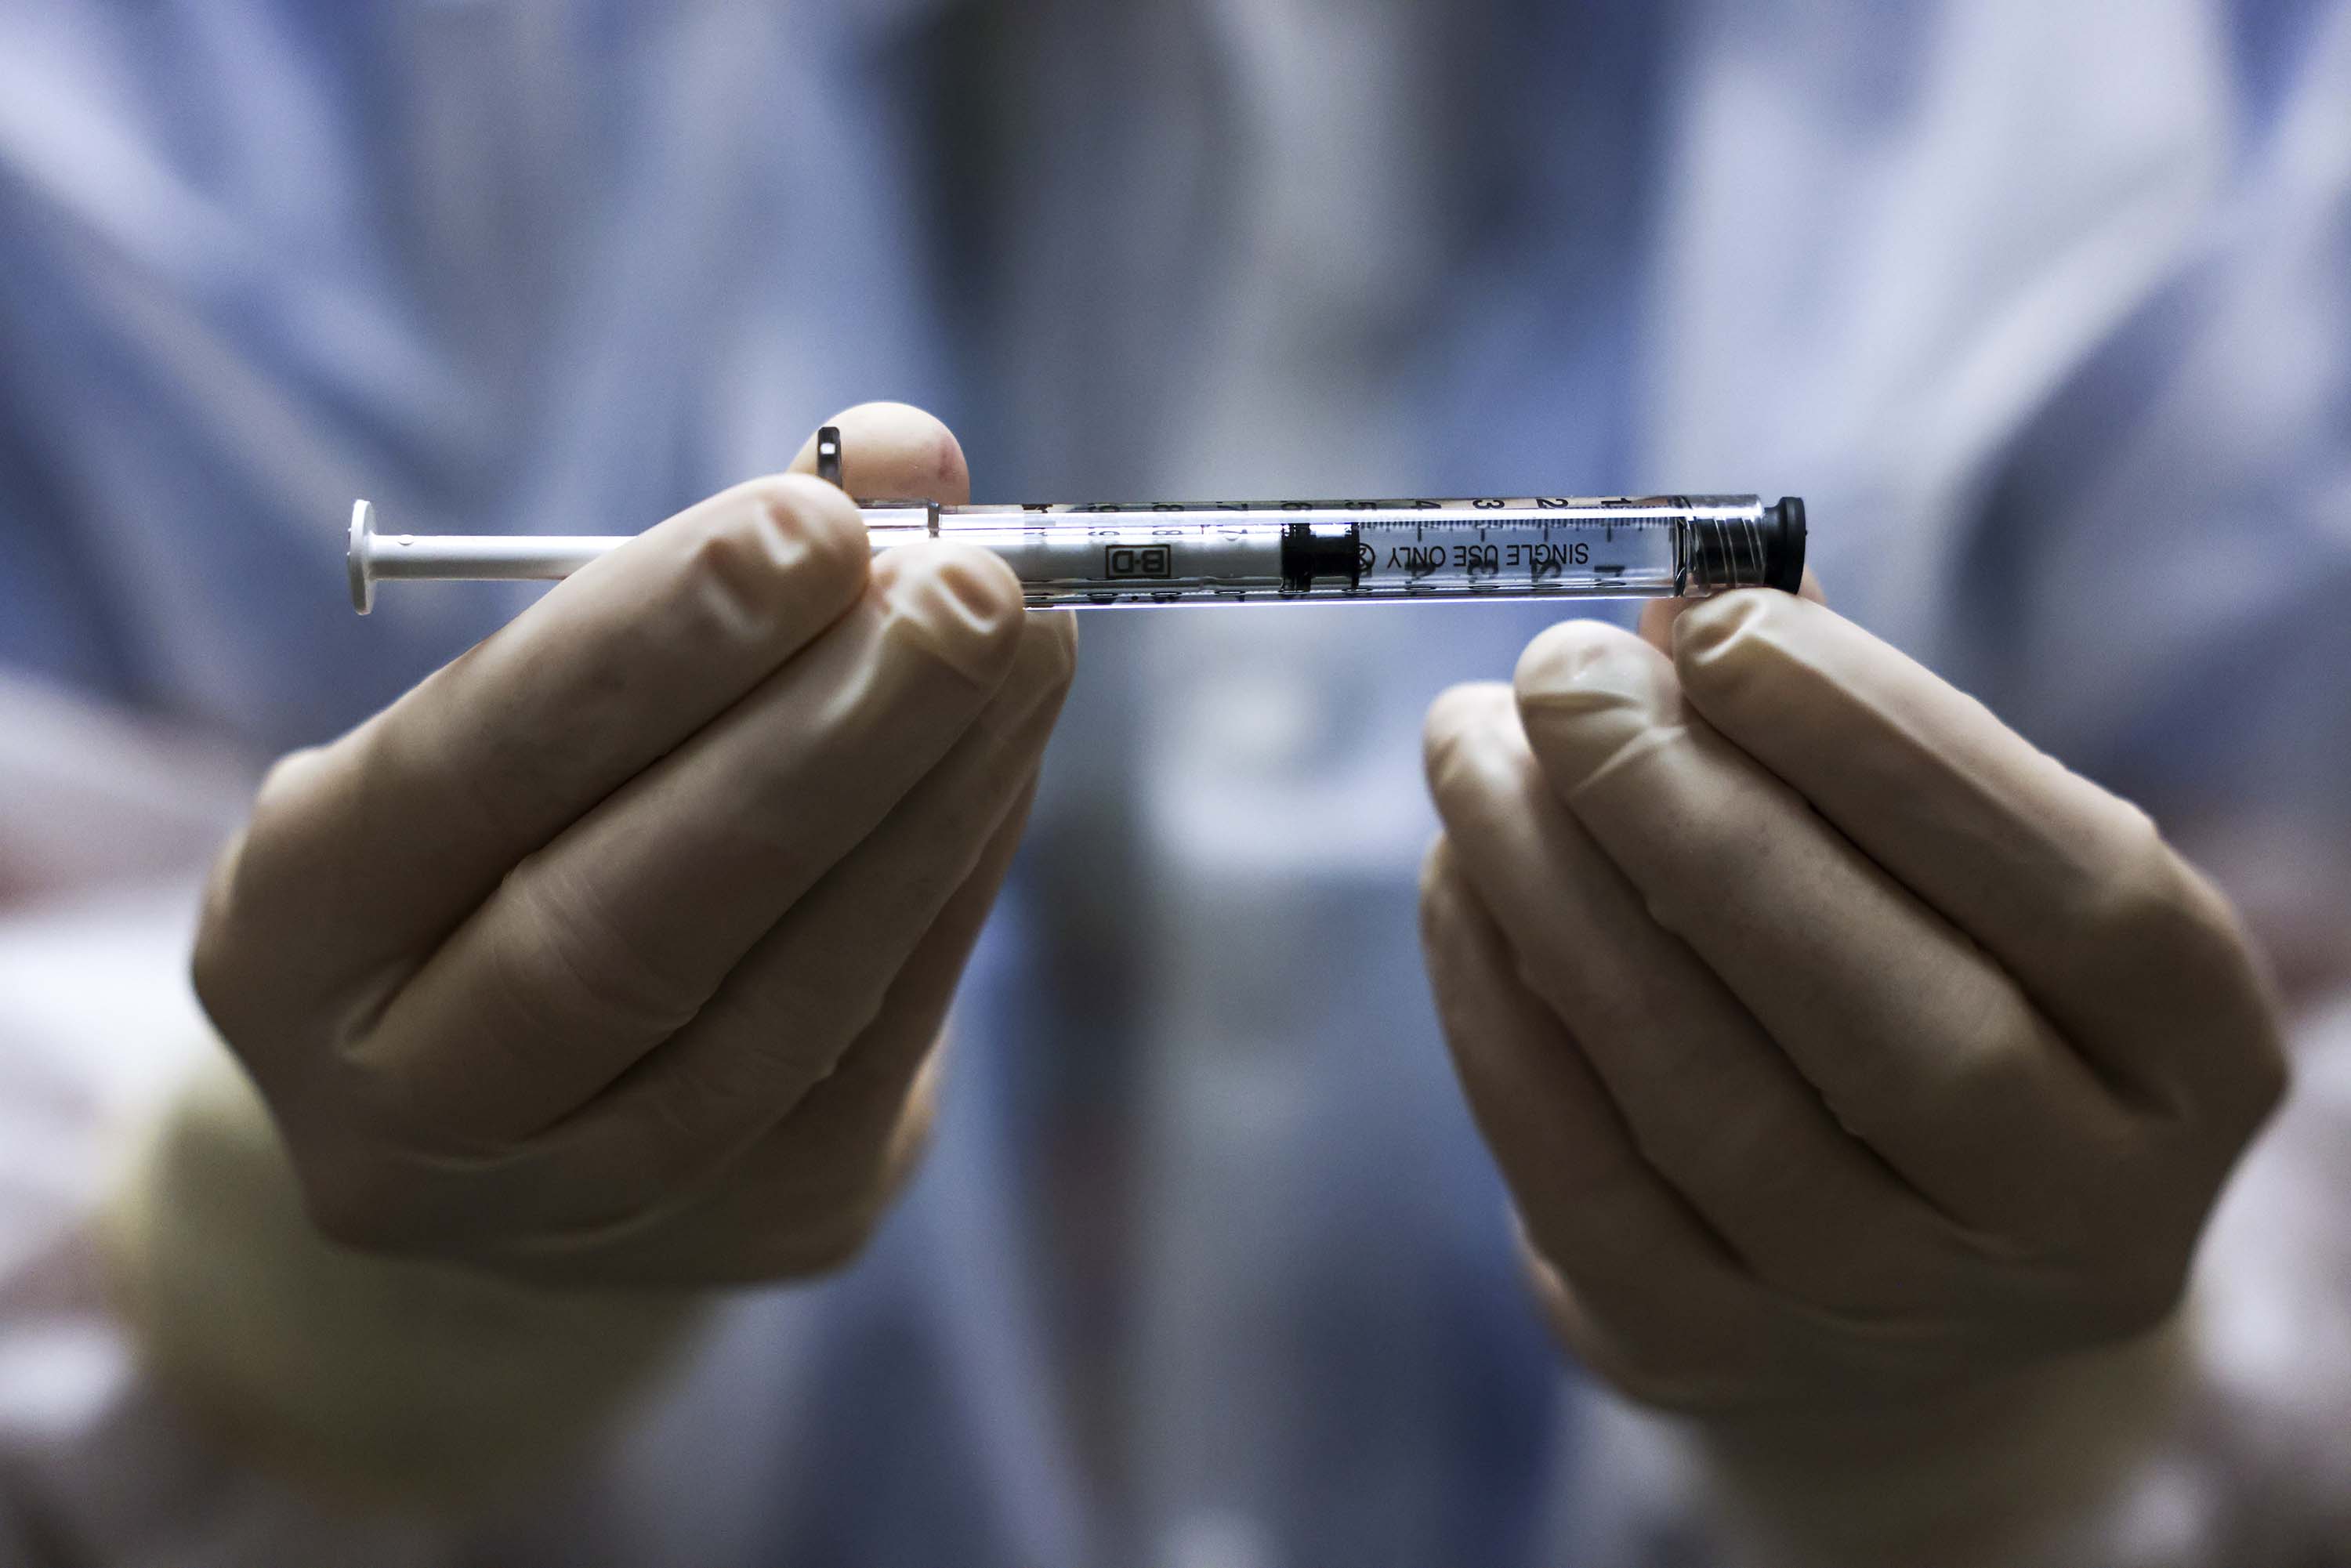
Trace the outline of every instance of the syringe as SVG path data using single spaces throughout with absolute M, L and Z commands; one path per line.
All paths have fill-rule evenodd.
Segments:
M 964 540 L 998 553 L 1021 580 L 1030 607 L 1085 608 L 1196 603 L 1515 601 L 1541 597 L 1695 597 L 1751 585 L 1795 591 L 1802 576 L 1806 528 L 1802 499 L 1715 495 L 1684 496 L 1250 502 L 943 506 L 923 500 L 858 500 L 875 552 L 929 538 Z M 378 534 L 370 502 L 353 504 L 347 561 L 353 607 L 367 613 L 378 581 L 386 579 L 558 579 L 628 541 L 629 536 L 416 536 Z M 820 473 L 839 483 L 839 436 L 831 426 L 819 436 Z

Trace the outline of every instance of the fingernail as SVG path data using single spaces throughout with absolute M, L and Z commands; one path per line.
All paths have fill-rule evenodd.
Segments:
M 1715 658 L 1741 641 L 1748 632 L 1774 611 L 1771 591 L 1749 590 L 1719 596 L 1698 604 L 1680 616 L 1674 625 L 1673 643 L 1676 659 L 1700 662 Z
M 1520 660 L 1515 682 L 1521 711 L 1562 717 L 1632 706 L 1646 707 L 1653 702 L 1656 656 L 1632 637 L 1607 627 L 1557 628 L 1536 640 Z
M 1423 732 L 1423 768 L 1432 786 L 1437 785 L 1442 776 L 1460 759 L 1466 747 L 1511 710 L 1512 698 L 1509 689 L 1495 683 L 1479 683 L 1450 687 L 1434 699 L 1425 717 Z
M 890 566 L 887 601 L 893 619 L 913 627 L 941 659 L 966 674 L 991 684 L 1002 675 L 1017 646 L 1022 607 L 1017 588 L 999 560 L 968 546 L 918 543 L 893 549 Z
M 1057 709 L 1067 692 L 1072 668 L 1068 633 L 1061 618 L 1067 612 L 1050 612 L 1029 616 L 1019 635 L 1019 643 L 1008 675 L 977 722 L 998 731 L 1010 732 L 1025 728 L 1047 707 Z

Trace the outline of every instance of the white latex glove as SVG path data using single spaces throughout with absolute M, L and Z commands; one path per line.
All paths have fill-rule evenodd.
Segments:
M 1573 1351 L 1631 1397 L 1769 1432 L 1771 1412 L 1898 1412 L 1913 1431 L 1935 1397 L 2032 1385 L 2031 1368 L 2147 1333 L 2179 1301 L 2199 1233 L 2228 1170 L 2283 1091 L 2285 1066 L 2269 997 L 2230 908 L 2134 809 L 2036 751 L 1976 703 L 1812 600 L 1749 591 L 1648 622 L 1649 641 L 1588 622 L 1552 627 L 1528 648 L 1510 686 L 1460 687 L 1438 700 L 1427 723 L 1428 777 L 1447 830 L 1426 865 L 1423 913 L 1428 963 L 1461 1080 L 1513 1191 L 1547 1304 Z
M 687 510 L 577 573 L 532 609 L 345 737 L 280 762 L 214 877 L 194 959 L 200 998 L 266 1097 L 321 1229 L 366 1250 L 464 1262 L 525 1280 L 701 1284 L 798 1275 L 843 1261 L 870 1232 L 920 1141 L 924 1076 L 952 990 L 1011 855 L 1074 659 L 1069 617 L 1024 613 L 1014 575 L 974 548 L 916 545 L 872 563 L 859 513 L 802 453 L 797 473 L 743 485 Z M 965 500 L 968 483 L 954 437 L 916 410 L 873 404 L 840 416 L 852 492 Z

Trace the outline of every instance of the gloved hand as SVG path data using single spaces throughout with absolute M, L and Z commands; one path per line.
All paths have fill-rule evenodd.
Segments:
M 2142 1333 L 2172 1312 L 2215 1192 L 2285 1082 L 2278 1023 L 2231 910 L 2134 809 L 2034 749 L 1973 701 L 1813 601 L 1747 591 L 1646 622 L 1647 640 L 1590 622 L 1554 626 L 1528 647 L 1511 686 L 1463 686 L 1442 696 L 1427 720 L 1427 774 L 1447 830 L 1425 867 L 1422 921 L 1428 964 L 1460 1077 L 1514 1195 L 1543 1296 L 1574 1352 L 1636 1400 L 1708 1414 L 1882 1405 Z
M 467 1262 L 521 1279 L 705 1284 L 799 1274 L 841 1262 L 867 1236 L 921 1142 L 926 1075 L 946 1005 L 1022 829 L 1040 757 L 1073 669 L 1074 629 L 1067 615 L 1024 613 L 1016 579 L 998 559 L 972 547 L 915 545 L 872 563 L 861 518 L 843 493 L 812 477 L 812 445 L 787 475 L 748 483 L 696 505 L 580 571 L 517 619 L 341 739 L 281 761 L 212 879 L 194 961 L 199 997 L 267 1098 L 319 1227 L 360 1249 Z M 954 437 L 917 410 L 870 404 L 840 416 L 852 491 L 963 501 L 968 480 Z

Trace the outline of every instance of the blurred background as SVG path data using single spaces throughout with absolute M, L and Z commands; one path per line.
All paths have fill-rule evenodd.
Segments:
M 2340 891 L 2351 883 L 2351 23 L 2339 5 L 1427 0 L 934 0 L 9 3 L 0 5 L 0 888 L 14 912 L 0 971 L 30 983 L 88 951 L 53 912 L 193 874 L 269 755 L 338 734 L 518 611 L 530 590 L 465 584 L 390 592 L 360 622 L 342 593 L 340 519 L 364 494 L 395 531 L 632 532 L 732 481 L 780 467 L 831 412 L 881 396 L 928 406 L 959 432 L 982 499 L 1725 491 L 1803 495 L 1830 601 L 1969 689 L 2066 762 L 2143 802 L 2237 894 L 2297 997 L 2351 972 Z M 491 1528 L 518 1561 L 556 1516 L 600 1518 L 613 1562 L 907 1562 L 1145 1563 L 1185 1568 L 1533 1561 L 1592 1527 L 1576 1389 L 1520 1291 L 1501 1192 L 1452 1086 L 1418 963 L 1411 883 L 1434 825 L 1419 786 L 1419 716 L 1445 685 L 1502 676 L 1550 612 L 1486 606 L 1094 614 L 1029 845 L 965 990 L 939 1145 L 872 1255 L 836 1281 L 745 1296 L 609 1453 Z M 0 1040 L 17 1106 L 70 1055 L 109 1105 L 157 1081 L 160 1045 L 90 1053 L 67 1021 Z M 95 1132 L 16 1196 L 31 1257 L 99 1146 Z M 173 895 L 140 905 L 158 1019 L 174 1016 Z M 61 1431 L 103 1403 L 103 1377 L 44 1396 Z M 1626 1524 L 1668 1563 L 1677 1525 L 1664 1512 Z

